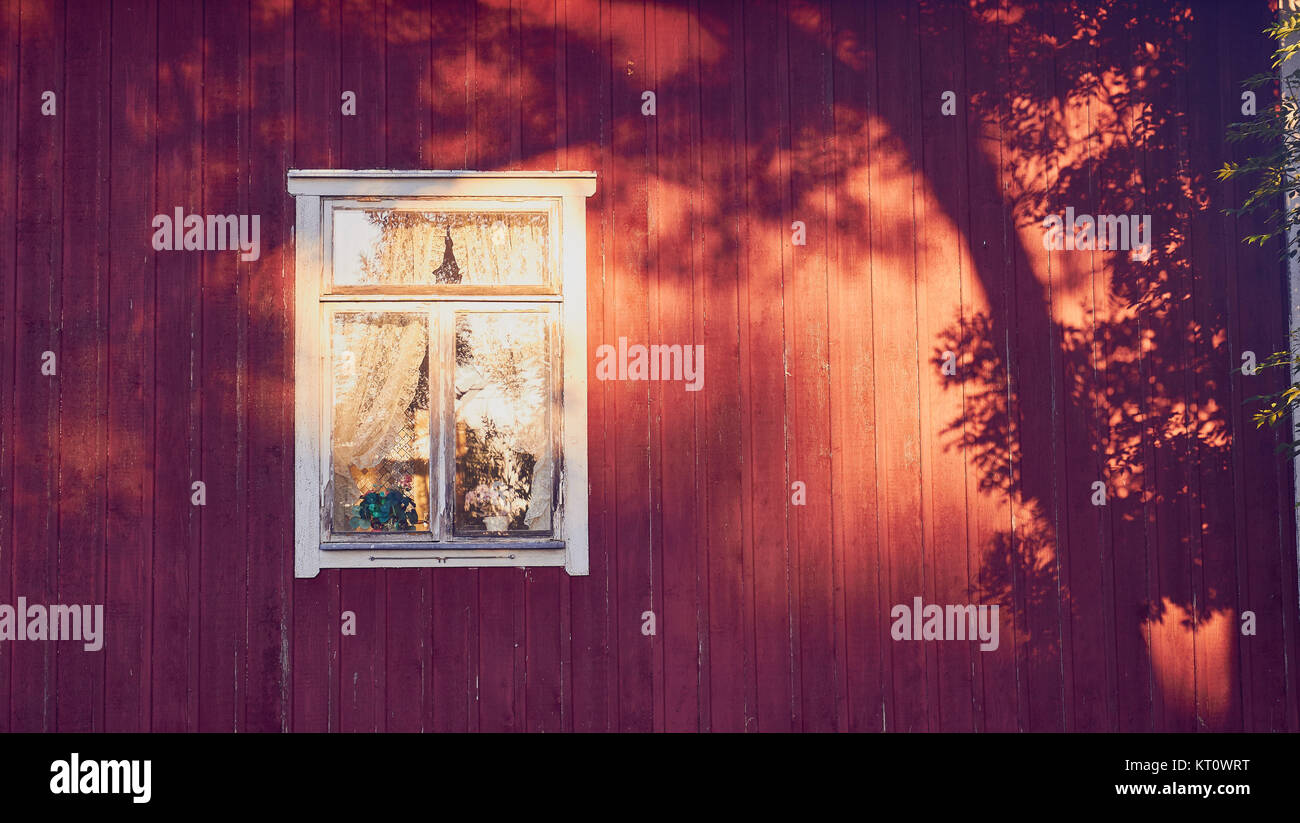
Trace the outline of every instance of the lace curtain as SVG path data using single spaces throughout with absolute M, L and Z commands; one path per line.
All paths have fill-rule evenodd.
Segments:
M 446 237 L 449 232 L 462 283 L 476 285 L 531 284 L 547 281 L 550 271 L 548 215 L 541 213 L 445 213 L 402 211 L 339 211 L 335 213 L 336 252 L 335 281 L 344 284 L 428 284 L 434 282 L 433 271 L 443 263 Z
M 408 410 L 414 400 L 428 346 L 428 324 L 426 315 L 406 313 L 345 313 L 334 317 L 333 462 L 335 479 L 335 526 L 347 524 L 346 509 L 360 497 L 359 476 L 398 456 L 399 439 L 408 423 Z M 427 519 L 427 494 L 414 497 L 423 519 Z M 427 472 L 427 445 L 419 447 Z
M 547 218 L 545 214 L 520 213 L 516 214 L 488 214 L 446 215 L 455 254 L 459 264 L 463 282 L 475 284 L 517 284 L 540 283 L 547 279 L 550 259 L 548 249 Z
M 413 397 L 427 347 L 427 321 L 423 315 L 387 313 L 341 314 L 336 320 L 334 348 L 336 364 L 334 387 L 334 453 L 336 464 L 366 467 L 374 465 L 387 455 L 406 420 L 405 412 Z

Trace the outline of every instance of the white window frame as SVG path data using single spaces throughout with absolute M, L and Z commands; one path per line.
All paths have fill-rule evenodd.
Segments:
M 295 578 L 314 578 L 322 568 L 455 568 L 563 566 L 570 575 L 588 575 L 587 360 L 585 199 L 595 193 L 595 172 L 320 170 L 289 170 L 287 191 L 295 197 Z M 551 539 L 487 538 L 412 543 L 410 535 L 350 539 L 324 533 L 325 494 L 329 436 L 324 398 L 328 349 L 324 319 L 331 304 L 352 306 L 367 302 L 379 311 L 426 300 L 436 295 L 458 301 L 494 300 L 559 305 L 559 328 L 554 340 L 562 364 L 559 473 Z M 504 200 L 550 201 L 559 220 L 551 229 L 558 237 L 559 295 L 552 284 L 539 289 L 512 288 L 472 295 L 459 288 L 453 297 L 443 288 L 432 286 L 424 293 L 406 289 L 399 295 L 365 295 L 352 291 L 328 293 L 331 240 L 323 230 L 328 224 L 326 212 L 335 200 L 398 201 L 432 197 L 465 199 L 451 207 L 464 208 L 469 200 L 481 200 L 484 208 L 499 207 Z M 435 443 L 430 460 L 439 458 Z

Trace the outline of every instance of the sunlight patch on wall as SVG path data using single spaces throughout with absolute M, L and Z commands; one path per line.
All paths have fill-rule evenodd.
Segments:
M 1198 717 L 1198 724 L 1212 729 L 1219 727 L 1229 711 L 1233 686 L 1233 661 L 1236 655 L 1234 630 L 1236 625 L 1234 611 L 1228 608 L 1212 611 L 1208 618 L 1197 621 L 1194 614 L 1166 597 L 1159 615 L 1148 618 L 1143 625 L 1143 635 L 1158 687 L 1168 713 Z

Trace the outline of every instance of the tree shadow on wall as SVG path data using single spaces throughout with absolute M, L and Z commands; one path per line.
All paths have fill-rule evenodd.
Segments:
M 1234 462 L 1234 435 L 1277 441 L 1243 423 L 1242 392 L 1230 371 L 1252 338 L 1260 346 L 1283 347 L 1280 307 L 1253 329 L 1238 329 L 1228 268 L 1245 229 L 1220 215 L 1229 198 L 1212 173 L 1224 158 L 1223 123 L 1239 117 L 1231 97 L 1216 120 L 1217 107 L 1193 98 L 1220 83 L 1215 21 L 1229 11 L 1210 4 L 1066 3 L 1054 13 L 1034 5 L 1010 15 L 998 2 L 975 2 L 969 15 L 978 32 L 967 40 L 991 66 L 1010 56 L 1006 88 L 971 97 L 972 108 L 995 116 L 1002 139 L 1006 235 L 1012 239 L 1004 272 L 976 271 L 988 306 L 952 322 L 935 343 L 931 362 L 938 373 L 947 351 L 958 352 L 962 366 L 944 387 L 963 395 L 964 413 L 943 426 L 948 448 L 963 449 L 982 492 L 1009 498 L 1014 522 L 986 545 L 977 583 L 977 596 L 1013 611 L 1020 652 L 1031 670 L 1059 668 L 1075 622 L 1073 643 L 1117 649 L 1107 691 L 1128 680 L 1110 713 L 1123 728 L 1241 727 L 1239 661 L 1232 625 L 1238 613 L 1238 554 L 1233 491 L 1244 480 Z M 1044 216 L 1063 214 L 1067 206 L 1079 214 L 1150 215 L 1154 236 L 1149 260 L 1136 260 L 1125 250 L 1046 251 L 1042 245 Z M 1114 588 L 1114 615 L 1105 612 L 1095 590 L 1075 591 L 1071 582 L 1099 578 Z M 1281 282 L 1273 248 L 1252 259 L 1271 294 Z M 971 160 L 974 186 L 997 187 L 998 168 Z M 1105 484 L 1106 506 L 1094 506 L 1097 480 Z

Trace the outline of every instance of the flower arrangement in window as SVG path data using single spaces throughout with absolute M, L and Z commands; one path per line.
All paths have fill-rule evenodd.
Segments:
M 465 494 L 465 510 L 475 516 L 482 518 L 486 529 L 491 532 L 503 532 L 507 530 L 509 521 L 526 510 L 528 506 L 528 500 L 517 493 L 505 482 L 497 481 L 490 484 L 482 483 Z
M 413 478 L 409 473 L 401 476 L 398 487 L 364 493 L 354 508 L 350 520 L 351 530 L 360 531 L 407 531 L 413 529 L 417 523 L 418 515 L 415 501 L 407 494 L 412 490 Z
M 490 533 L 526 528 L 524 520 L 532 500 L 532 477 L 536 460 L 535 456 L 512 448 L 509 437 L 490 418 L 484 418 L 478 428 L 458 424 L 457 484 L 462 508 L 468 517 L 457 517 L 457 526 L 473 528 L 481 519 L 483 528 Z

